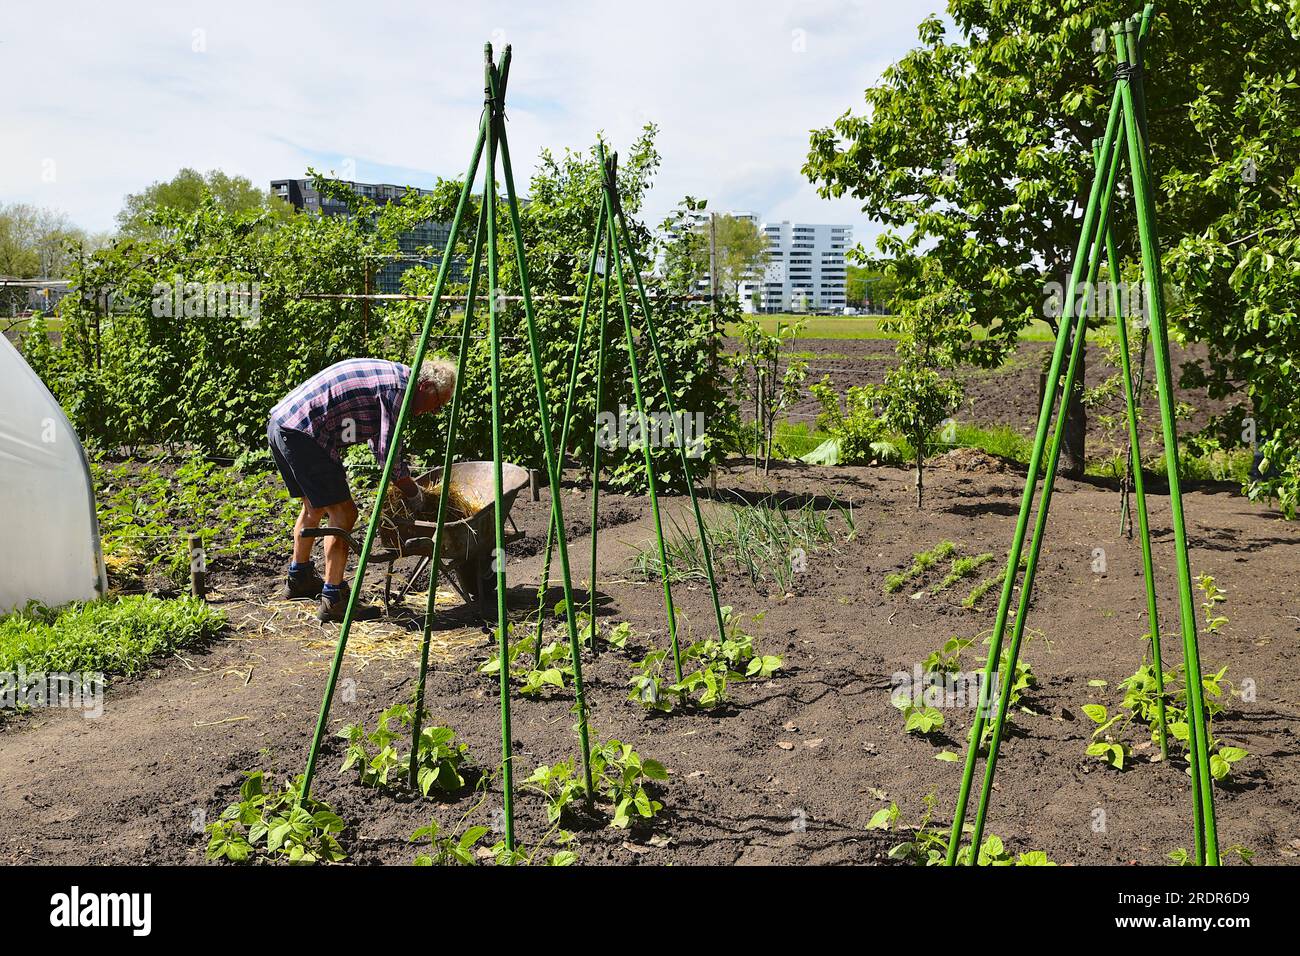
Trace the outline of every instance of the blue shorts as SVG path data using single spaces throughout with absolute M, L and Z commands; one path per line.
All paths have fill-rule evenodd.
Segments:
M 303 432 L 282 427 L 273 419 L 268 426 L 268 443 L 273 458 L 292 498 L 305 498 L 313 508 L 321 508 L 351 500 L 346 471 L 313 437 Z

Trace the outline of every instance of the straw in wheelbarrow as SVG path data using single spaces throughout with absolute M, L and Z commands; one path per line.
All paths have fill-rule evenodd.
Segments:
M 439 497 L 443 492 L 442 483 L 430 481 L 422 483 L 416 482 L 425 495 L 426 507 L 422 512 L 412 512 L 399 490 L 393 487 L 389 487 L 385 501 L 385 518 L 393 520 L 414 519 L 429 521 L 436 520 Z M 473 514 L 479 509 L 480 505 L 468 497 L 461 486 L 453 483 L 448 490 L 448 508 L 447 521 L 456 521 Z

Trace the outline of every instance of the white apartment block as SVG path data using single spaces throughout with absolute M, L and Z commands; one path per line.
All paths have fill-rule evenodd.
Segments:
M 760 227 L 768 242 L 768 264 L 762 278 L 741 283 L 739 293 L 742 308 L 748 312 L 774 313 L 797 312 L 842 313 L 846 305 L 846 253 L 852 241 L 852 226 L 844 225 L 792 223 L 783 221 L 778 223 L 763 223 Z

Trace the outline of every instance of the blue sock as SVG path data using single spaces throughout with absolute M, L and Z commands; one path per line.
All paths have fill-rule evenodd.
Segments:
M 340 596 L 342 591 L 342 584 L 336 585 L 325 583 L 322 590 L 324 595 L 332 599 Z
M 289 568 L 290 574 L 306 572 L 310 570 L 314 570 L 314 564 L 311 560 L 304 562 L 291 561 Z

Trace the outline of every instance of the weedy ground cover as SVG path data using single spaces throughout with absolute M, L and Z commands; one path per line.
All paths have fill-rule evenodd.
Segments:
M 137 590 L 152 584 L 176 587 L 183 584 L 190 571 L 188 536 L 195 533 L 202 538 L 207 563 L 224 563 L 237 570 L 270 558 L 284 558 L 297 509 L 274 472 L 246 472 L 234 466 L 220 466 L 197 455 L 173 462 L 159 457 L 142 463 L 132 461 L 113 463 L 98 458 L 90 463 L 97 496 L 101 542 L 111 585 L 120 590 Z
M 50 608 L 32 601 L 26 608 L 0 618 L 0 671 L 16 671 L 20 666 L 29 672 L 97 672 L 128 675 L 141 671 L 153 658 L 216 635 L 224 624 L 224 615 L 204 602 L 187 597 L 168 601 L 150 596 L 134 595 Z

